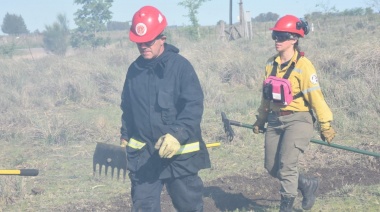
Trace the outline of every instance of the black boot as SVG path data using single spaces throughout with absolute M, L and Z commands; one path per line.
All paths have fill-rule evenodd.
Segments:
M 301 174 L 299 175 L 298 184 L 298 188 L 301 192 L 303 196 L 302 204 L 302 208 L 305 210 L 310 210 L 313 206 L 315 202 L 316 198 L 316 196 L 315 194 L 318 188 L 319 184 L 318 180 L 314 178 L 308 178 Z
M 280 212 L 291 212 L 293 207 L 293 202 L 294 204 L 295 197 L 291 196 L 281 195 L 281 199 Z

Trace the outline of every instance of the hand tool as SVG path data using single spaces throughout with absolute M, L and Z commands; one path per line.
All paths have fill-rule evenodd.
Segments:
M 222 120 L 226 135 L 227 135 L 227 139 L 232 142 L 234 135 L 235 135 L 231 126 L 232 125 L 246 128 L 253 129 L 253 125 L 247 124 L 232 120 L 229 120 L 224 112 L 221 112 Z M 372 152 L 351 147 L 341 145 L 333 143 L 329 143 L 319 140 L 315 139 L 311 139 L 310 142 L 326 146 L 344 150 L 362 154 L 376 157 L 380 157 L 380 153 Z M 260 132 L 265 133 L 266 129 L 262 129 Z
M 126 151 L 125 147 L 121 147 L 120 145 L 109 144 L 100 142 L 98 142 L 96 146 L 95 151 L 93 157 L 93 175 L 95 176 L 96 172 L 97 164 L 99 169 L 99 176 L 101 175 L 103 166 L 105 169 L 105 175 L 107 175 L 109 166 L 111 169 L 111 176 L 113 179 L 115 167 L 117 170 L 117 179 L 119 179 L 120 172 L 123 170 L 123 180 L 125 181 L 127 170 L 127 166 Z M 206 148 L 216 147 L 220 146 L 220 142 L 216 142 L 212 143 L 206 143 Z
M 39 170 L 37 169 L 13 169 L 11 170 L 0 170 L 0 175 L 11 175 L 28 176 L 37 176 L 39 174 Z

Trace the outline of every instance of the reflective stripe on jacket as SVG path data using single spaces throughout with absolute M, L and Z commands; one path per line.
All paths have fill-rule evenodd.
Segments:
M 200 150 L 200 145 L 198 141 L 197 142 L 189 143 L 190 144 L 181 145 L 180 149 L 179 149 L 175 155 L 185 154 L 188 153 L 195 152 Z M 147 144 L 139 141 L 133 138 L 129 140 L 128 145 L 130 147 L 134 149 L 140 150 L 141 149 Z
M 129 66 L 122 92 L 121 101 L 122 116 L 121 137 L 129 142 L 127 149 L 128 169 L 132 172 L 146 172 L 142 170 L 152 169 L 158 171 L 161 179 L 172 177 L 178 177 L 196 173 L 201 169 L 212 167 L 209 156 L 205 143 L 202 138 L 200 125 L 204 109 L 204 94 L 197 75 L 191 63 L 185 58 L 179 54 L 179 50 L 172 45 L 165 43 L 164 52 L 158 57 L 151 60 L 145 60 L 141 55 Z M 158 139 L 168 133 L 179 141 L 183 148 L 181 153 L 170 159 L 160 159 L 154 146 Z M 132 138 L 143 143 L 134 142 Z M 192 144 L 198 141 L 198 145 Z

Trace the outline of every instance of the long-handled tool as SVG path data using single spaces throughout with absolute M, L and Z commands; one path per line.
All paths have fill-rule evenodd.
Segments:
M 227 135 L 228 140 L 231 141 L 233 140 L 234 134 L 233 130 L 231 126 L 232 125 L 246 128 L 253 129 L 253 125 L 242 123 L 237 121 L 229 120 L 224 112 L 221 113 L 222 119 L 222 121 L 224 126 L 225 132 Z M 315 139 L 313 139 L 309 140 L 313 143 L 335 148 L 349 151 L 362 154 L 376 157 L 380 157 L 380 153 L 370 152 L 368 151 L 355 148 L 336 144 L 332 143 L 329 144 L 329 143 Z M 261 131 L 265 133 L 265 130 Z
M 125 148 L 123 148 L 119 145 L 108 144 L 100 142 L 98 142 L 93 156 L 93 174 L 95 177 L 97 163 L 98 165 L 99 163 L 99 175 L 101 175 L 103 165 L 105 168 L 105 175 L 107 175 L 108 169 L 110 166 L 111 168 L 111 177 L 113 178 L 114 174 L 114 170 L 116 167 L 117 171 L 117 179 L 119 179 L 120 171 L 123 170 L 123 178 L 125 181 L 127 169 L 127 162 Z
M 39 170 L 37 169 L 15 169 L 13 170 L 0 170 L 0 175 L 11 175 L 28 176 L 37 176 L 39 174 Z
M 115 167 L 117 170 L 117 179 L 119 179 L 119 176 L 122 169 L 123 171 L 123 179 L 124 181 L 126 177 L 127 167 L 127 162 L 125 148 L 122 147 L 118 145 L 108 144 L 100 142 L 98 142 L 96 146 L 95 151 L 93 157 L 93 175 L 95 176 L 96 172 L 96 168 L 98 164 L 99 170 L 99 177 L 101 174 L 103 165 L 105 168 L 105 175 L 107 175 L 108 169 L 110 166 L 111 170 L 111 176 L 113 179 Z M 213 143 L 207 143 L 206 146 L 207 148 L 216 147 L 220 146 L 220 142 L 215 142 Z

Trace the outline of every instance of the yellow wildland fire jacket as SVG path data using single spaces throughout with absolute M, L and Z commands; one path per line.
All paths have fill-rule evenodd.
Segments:
M 295 66 L 288 79 L 291 85 L 293 95 L 295 95 L 302 91 L 301 97 L 295 99 L 288 105 L 279 105 L 274 103 L 269 100 L 262 98 L 260 106 L 258 110 L 259 113 L 258 118 L 262 120 L 267 120 L 267 116 L 270 111 L 298 111 L 296 112 L 313 110 L 319 123 L 329 123 L 334 119 L 331 111 L 325 100 L 321 90 L 315 68 L 308 58 L 302 56 L 297 59 L 299 52 L 296 51 L 292 58 L 286 66 L 281 69 L 281 65 L 277 66 L 277 72 L 276 77 L 282 78 L 293 62 L 296 62 Z M 275 55 L 268 60 L 265 69 L 265 76 L 264 80 L 270 76 L 273 68 L 274 61 L 281 64 L 279 55 Z

